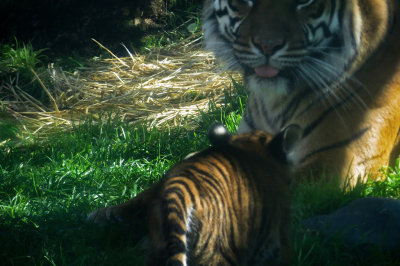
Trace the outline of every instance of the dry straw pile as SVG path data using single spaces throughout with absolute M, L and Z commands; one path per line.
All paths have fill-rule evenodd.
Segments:
M 231 78 L 240 79 L 236 74 L 227 72 L 219 68 L 212 54 L 201 49 L 200 37 L 165 49 L 152 50 L 143 55 L 132 53 L 127 49 L 127 57 L 117 57 L 105 47 L 99 45 L 110 53 L 110 59 L 98 60 L 91 66 L 74 73 L 66 73 L 60 69 L 50 65 L 47 73 L 38 74 L 32 70 L 37 77 L 35 81 L 39 83 L 50 99 L 50 104 L 45 105 L 32 97 L 21 89 L 17 85 L 3 84 L 0 90 L 5 90 L 14 95 L 11 101 L 2 101 L 3 108 L 24 126 L 26 136 L 45 136 L 52 131 L 68 129 L 86 115 L 90 114 L 96 118 L 101 114 L 112 112 L 121 116 L 125 121 L 132 122 L 144 120 L 152 121 L 151 126 L 175 125 L 184 121 L 190 124 L 190 120 L 198 116 L 200 111 L 207 110 L 211 99 L 218 105 L 223 101 L 223 91 L 230 88 Z M 50 77 L 51 82 L 42 82 L 42 80 Z

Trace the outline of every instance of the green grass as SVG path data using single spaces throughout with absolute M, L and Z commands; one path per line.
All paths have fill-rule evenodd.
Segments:
M 350 190 L 341 189 L 335 184 L 325 180 L 323 176 L 319 181 L 310 182 L 304 181 L 294 187 L 292 202 L 293 236 L 293 265 L 377 265 L 400 265 L 400 256 L 395 257 L 391 254 L 382 250 L 379 246 L 373 247 L 367 254 L 356 249 L 350 250 L 344 243 L 340 235 L 329 239 L 322 236 L 304 232 L 301 223 L 304 219 L 318 215 L 328 214 L 346 205 L 357 198 L 370 197 L 385 197 L 400 198 L 400 161 L 397 160 L 395 169 L 388 168 L 384 171 L 387 177 L 386 181 L 368 181 L 367 184 L 360 185 Z
M 110 118 L 112 114 L 104 114 L 101 120 L 86 118 L 69 132 L 60 133 L 44 142 L 15 146 L 0 146 L 0 258 L 2 264 L 15 265 L 142 265 L 144 260 L 142 243 L 135 243 L 135 231 L 124 232 L 125 228 L 102 228 L 85 223 L 86 215 L 94 209 L 123 202 L 129 199 L 147 187 L 160 179 L 165 171 L 189 153 L 203 148 L 208 145 L 206 133 L 211 123 L 222 120 L 232 131 L 236 130 L 246 97 L 245 93 L 233 94 L 226 94 L 226 105 L 218 108 L 211 103 L 211 111 L 202 114 L 198 119 L 198 125 L 195 129 L 182 126 L 177 128 L 150 129 L 145 125 L 130 125 L 118 119 Z M 340 240 L 329 242 L 317 236 L 303 235 L 299 225 L 301 220 L 313 215 L 328 213 L 346 204 L 356 198 L 368 196 L 381 196 L 400 197 L 400 162 L 395 169 L 386 169 L 388 181 L 371 183 L 348 192 L 343 191 L 330 184 L 318 183 L 300 184 L 295 187 L 293 198 L 293 265 L 389 265 L 395 262 L 393 258 L 377 250 L 371 258 L 361 258 L 346 249 Z
M 8 72 L 20 72 L 23 74 L 27 72 L 30 73 L 30 69 L 33 69 L 39 65 L 43 64 L 43 61 L 46 60 L 46 57 L 43 53 L 46 49 L 35 50 L 30 43 L 26 44 L 21 44 L 16 40 L 14 45 L 1 44 L 0 47 L 1 54 L 0 61 L 0 66 L 2 70 L 6 70 Z
M 41 264 L 48 259 L 58 265 L 108 263 L 113 264 L 117 257 L 126 262 L 136 258 L 131 253 L 132 246 L 125 242 L 127 247 L 122 247 L 118 243 L 115 248 L 112 239 L 103 239 L 102 232 L 84 224 L 85 215 L 91 210 L 103 206 L 117 203 L 128 199 L 150 184 L 157 181 L 168 167 L 180 158 L 179 149 L 189 152 L 188 140 L 202 144 L 202 140 L 183 130 L 165 131 L 147 130 L 143 127 L 132 128 L 117 121 L 107 121 L 105 125 L 95 125 L 88 120 L 72 132 L 52 141 L 45 146 L 27 147 L 23 150 L 12 149 L 1 156 L 2 163 L 0 170 L 1 183 L 0 188 L 0 235 L 1 239 L 0 250 L 1 257 L 13 263 L 24 263 Z M 122 254 L 113 254 L 122 248 Z M 99 260 L 99 253 L 105 255 Z M 105 240 L 105 244 L 97 244 Z M 197 147 L 194 142 L 192 147 Z
M 85 223 L 86 215 L 94 209 L 123 202 L 134 196 L 152 183 L 157 182 L 167 169 L 188 154 L 208 146 L 206 134 L 211 123 L 218 120 L 228 123 L 237 117 L 239 111 L 233 111 L 233 102 L 246 96 L 227 95 L 227 102 L 223 109 L 212 106 L 210 112 L 202 114 L 195 129 L 182 127 L 176 128 L 148 129 L 147 125 L 130 125 L 117 119 L 111 119 L 111 114 L 104 114 L 102 120 L 85 119 L 70 132 L 58 134 L 44 143 L 15 146 L 0 146 L 0 260 L 11 265 L 95 265 L 141 265 L 143 261 L 143 250 L 133 242 L 135 231 L 128 235 L 118 228 L 104 229 Z
M 156 34 L 151 31 L 146 34 L 142 39 L 143 46 L 141 47 L 140 52 L 145 53 L 147 49 L 162 48 L 167 48 L 183 41 L 187 40 L 192 41 L 195 37 L 199 37 L 201 33 L 200 19 L 199 15 L 200 9 L 201 9 L 199 5 L 194 5 L 184 10 L 175 9 L 174 11 L 170 11 L 166 18 L 168 27 L 158 30 Z
M 163 172 L 183 156 L 206 145 L 204 136 L 200 133 L 196 134 L 184 129 L 158 130 L 148 130 L 142 126 L 132 127 L 119 121 L 107 121 L 103 124 L 96 124 L 89 120 L 80 125 L 72 132 L 53 139 L 46 146 L 34 146 L 17 149 L 12 148 L 0 155 L 1 164 L 0 169 L 0 256 L 11 264 L 42 264 L 48 261 L 57 265 L 119 264 L 137 260 L 137 252 L 132 252 L 136 247 L 127 239 L 119 240 L 114 234 L 86 224 L 85 219 L 87 213 L 96 208 L 121 202 L 130 198 L 161 177 Z M 107 238 L 107 234 L 114 235 Z
M 48 49 L 42 49 L 36 50 L 30 43 L 24 44 L 25 43 L 20 44 L 16 38 L 14 44 L 6 44 L 0 43 L 0 84 L 8 84 L 11 86 L 18 86 L 23 90 L 32 96 L 40 100 L 45 100 L 45 93 L 38 83 L 39 82 L 34 82 L 34 77 L 33 70 L 40 73 L 45 71 L 45 65 L 48 60 L 47 56 L 43 53 Z M 4 94 L 0 96 L 4 98 Z

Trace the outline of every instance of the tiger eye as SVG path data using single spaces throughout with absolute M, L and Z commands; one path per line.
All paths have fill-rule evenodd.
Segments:
M 311 5 L 316 1 L 314 0 L 299 0 L 295 3 L 297 4 L 297 9 L 301 9 L 307 7 Z

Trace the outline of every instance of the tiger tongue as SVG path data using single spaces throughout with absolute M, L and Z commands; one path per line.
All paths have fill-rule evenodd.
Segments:
M 272 78 L 276 76 L 277 76 L 280 71 L 280 70 L 270 65 L 264 65 L 254 68 L 255 73 L 259 76 L 262 77 L 268 78 Z

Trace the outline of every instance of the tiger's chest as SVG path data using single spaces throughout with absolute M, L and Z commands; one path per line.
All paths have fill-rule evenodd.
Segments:
M 375 88 L 366 86 L 337 92 L 340 97 L 336 97 L 330 93 L 318 96 L 310 92 L 294 93 L 285 97 L 270 97 L 266 94 L 251 90 L 246 108 L 238 132 L 244 132 L 257 129 L 277 134 L 288 126 L 294 124 L 299 125 L 304 131 L 299 145 L 288 154 L 289 159 L 295 166 L 297 173 L 309 175 L 310 172 L 318 175 L 322 172 L 338 176 L 342 185 L 349 180 L 351 186 L 355 185 L 359 180 L 365 181 L 367 174 L 378 175 L 381 167 L 388 164 L 390 157 L 397 156 L 393 153 L 400 126 L 400 111 L 397 107 L 400 103 L 400 86 L 396 86 L 396 78 L 393 83 L 389 83 L 384 87 L 379 89 L 388 93 L 371 95 Z
M 297 124 L 305 130 L 299 146 L 288 155 L 299 172 L 327 169 L 335 175 L 345 178 L 350 175 L 353 184 L 368 174 L 378 176 L 380 167 L 394 161 L 400 150 L 400 27 L 399 23 L 400 11 L 399 1 L 382 1 L 367 0 L 341 1 L 334 0 L 322 1 L 263 0 L 258 1 L 220 0 L 207 0 L 204 6 L 204 27 L 206 47 L 214 52 L 217 58 L 223 62 L 231 69 L 241 71 L 244 75 L 250 95 L 239 129 L 239 133 L 260 129 L 275 135 L 291 124 Z

